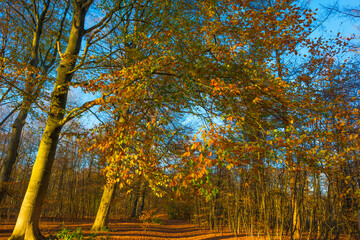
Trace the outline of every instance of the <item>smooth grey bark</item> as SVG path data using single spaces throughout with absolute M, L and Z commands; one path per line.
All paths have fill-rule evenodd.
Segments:
M 115 191 L 117 184 L 113 183 L 111 184 L 106 184 L 104 188 L 104 190 L 99 207 L 97 213 L 94 223 L 91 229 L 91 231 L 99 231 L 104 229 L 107 227 L 109 212 L 110 214 L 110 209 L 112 201 L 115 195 Z
M 12 131 L 8 147 L 7 155 L 2 168 L 0 172 L 0 204 L 6 195 L 6 186 L 10 179 L 11 173 L 14 166 L 16 162 L 19 147 L 21 140 L 21 135 L 29 112 L 32 104 L 39 94 L 42 88 L 43 83 L 36 79 L 35 74 L 30 74 L 27 79 L 25 84 L 25 88 L 23 94 L 23 100 L 19 107 L 19 113 L 14 121 L 12 125 Z M 35 12 L 38 10 L 33 10 L 33 13 L 36 18 L 36 25 L 34 30 L 33 35 L 31 50 L 31 58 L 29 62 L 30 67 L 34 68 L 38 68 L 39 58 L 39 48 L 41 36 L 43 31 L 43 27 L 48 11 L 50 3 L 50 0 L 44 1 L 44 5 L 43 9 L 41 13 Z M 54 53 L 48 65 L 43 65 L 42 67 L 45 74 L 51 67 L 55 63 L 56 52 L 54 49 Z
M 28 114 L 28 110 L 27 107 L 31 104 L 26 104 L 27 106 L 26 107 L 24 103 L 19 113 L 15 120 L 13 125 L 12 126 L 12 132 L 7 152 L 6 158 L 0 172 L 0 204 L 4 198 L 6 194 L 6 186 L 10 179 L 11 174 L 13 167 L 15 164 L 17 157 L 18 147 L 19 149 L 21 135 L 23 127 L 24 127 L 26 118 Z
M 10 239 L 43 239 L 39 229 L 39 220 L 43 203 L 46 195 L 50 178 L 51 172 L 60 132 L 63 125 L 63 117 L 64 119 L 69 87 L 71 81 L 74 73 L 73 72 L 80 49 L 82 40 L 85 32 L 84 27 L 86 14 L 93 0 L 87 1 L 74 1 L 73 17 L 71 30 L 66 50 L 61 59 L 60 65 L 57 70 L 57 76 L 51 98 L 51 104 L 45 128 L 34 165 L 29 183 L 17 220 L 16 224 Z
M 31 81 L 35 81 L 30 75 L 26 82 L 24 91 L 23 102 L 20 107 L 20 111 L 12 125 L 12 132 L 5 161 L 0 173 L 0 204 L 5 197 L 6 189 L 6 183 L 9 182 L 12 169 L 16 161 L 18 150 L 20 144 L 22 131 L 25 124 L 26 119 L 29 112 L 32 100 L 29 96 L 33 94 L 34 88 L 34 83 Z M 32 45 L 30 65 L 32 67 L 37 67 L 38 61 L 38 52 L 43 23 L 41 22 L 45 19 L 38 19 L 37 27 L 34 33 Z M 44 15 L 45 18 L 46 11 Z

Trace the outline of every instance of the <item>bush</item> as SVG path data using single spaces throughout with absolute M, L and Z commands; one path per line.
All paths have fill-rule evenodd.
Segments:
M 66 228 L 64 228 L 56 234 L 58 239 L 67 240 L 81 240 L 83 237 L 81 230 L 81 228 L 77 228 L 74 232 L 70 232 L 72 231 Z

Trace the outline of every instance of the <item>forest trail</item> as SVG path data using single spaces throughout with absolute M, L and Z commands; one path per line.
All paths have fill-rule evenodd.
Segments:
M 93 223 L 89 222 L 70 222 L 66 223 L 58 222 L 40 222 L 40 228 L 44 237 L 56 236 L 56 233 L 60 231 L 64 227 L 73 231 L 77 228 L 81 228 L 84 239 L 130 239 L 134 240 L 141 239 L 151 240 L 162 239 L 162 240 L 169 239 L 199 240 L 224 239 L 228 240 L 235 239 L 264 239 L 262 238 L 239 236 L 235 237 L 234 233 L 224 232 L 214 232 L 207 230 L 195 228 L 193 224 L 189 224 L 185 221 L 175 220 L 168 220 L 161 224 L 152 224 L 146 225 L 142 223 L 130 222 L 110 222 L 109 227 L 110 231 L 102 231 L 97 233 L 95 237 L 93 232 L 88 231 Z M 13 229 L 15 222 L 10 222 L 8 223 L 0 223 L 0 240 L 4 240 L 9 238 Z

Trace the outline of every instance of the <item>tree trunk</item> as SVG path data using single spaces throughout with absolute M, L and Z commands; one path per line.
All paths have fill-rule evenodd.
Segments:
M 141 179 L 140 182 L 141 180 L 140 193 L 138 194 L 141 194 L 139 198 L 140 198 L 139 201 L 139 205 L 137 211 L 136 216 L 140 216 L 142 213 L 144 208 L 145 202 L 146 189 L 145 180 Z
M 5 197 L 6 191 L 6 183 L 9 182 L 12 170 L 16 162 L 18 150 L 20 144 L 22 131 L 33 100 L 28 96 L 34 94 L 34 87 L 31 82 L 36 81 L 31 74 L 27 80 L 25 86 L 25 94 L 23 98 L 23 103 L 21 104 L 20 111 L 14 122 L 12 126 L 12 132 L 5 161 L 0 173 L 0 204 Z M 30 66 L 36 67 L 38 60 L 37 52 L 40 39 L 41 31 L 37 26 L 38 33 L 35 33 L 33 39 L 32 54 L 32 58 L 30 62 Z M 36 96 L 33 97 L 36 98 Z
M 113 183 L 111 184 L 106 184 L 104 190 L 99 207 L 97 213 L 94 223 L 91 229 L 91 231 L 99 231 L 106 228 L 111 205 L 111 203 L 115 195 L 115 189 L 117 184 Z
M 141 197 L 139 206 L 137 216 L 140 216 L 142 213 L 144 209 L 145 202 L 146 190 L 144 189 L 143 188 L 142 193 L 140 197 L 140 199 Z
M 27 104 L 23 104 L 19 113 L 17 117 L 12 126 L 12 132 L 9 144 L 5 161 L 0 173 L 0 204 L 4 198 L 6 194 L 6 183 L 8 183 L 9 182 L 12 170 L 17 158 L 17 154 L 20 143 L 20 140 L 23 127 L 25 125 L 25 121 L 29 110 L 30 105 L 29 103 Z
M 12 132 L 5 161 L 0 173 L 0 204 L 4 198 L 6 194 L 6 183 L 9 182 L 12 170 L 16 162 L 18 150 L 20 144 L 22 131 L 25 124 L 26 119 L 29 112 L 32 104 L 39 94 L 43 83 L 39 81 L 34 73 L 31 73 L 26 80 L 25 85 L 23 100 L 20 106 L 20 111 L 14 122 L 12 126 Z M 41 34 L 42 36 L 43 26 L 48 9 L 49 5 L 45 4 L 44 8 L 41 14 L 37 16 L 37 20 L 33 37 L 32 41 L 31 52 L 31 58 L 29 62 L 29 65 L 34 68 L 38 67 L 39 59 L 39 49 Z M 43 66 L 45 74 L 48 70 L 48 67 Z M 37 89 L 34 83 L 38 84 Z
M 135 218 L 136 217 L 136 213 L 138 202 L 139 195 L 140 194 L 136 193 L 135 198 L 133 205 L 131 216 L 131 218 Z
M 292 221 L 291 238 L 294 239 L 300 239 L 300 218 L 298 202 L 297 186 L 297 173 L 293 172 L 290 172 L 290 184 L 291 194 L 292 214 Z
M 84 3 L 75 1 L 74 3 L 73 18 L 71 30 L 66 51 L 61 60 L 60 65 L 57 70 L 57 76 L 51 98 L 51 103 L 48 117 L 32 172 L 28 187 L 18 216 L 16 224 L 10 239 L 42 239 L 39 228 L 39 220 L 43 203 L 46 195 L 57 146 L 60 132 L 63 125 L 62 121 L 64 117 L 66 108 L 67 96 L 69 89 L 69 84 L 73 76 L 73 71 L 77 57 L 80 50 L 82 38 L 84 33 L 84 25 L 86 13 L 92 1 L 88 1 Z
M 16 224 L 12 235 L 10 239 L 39 239 L 41 236 L 38 225 L 41 212 L 41 208 L 46 194 L 51 173 L 51 169 L 55 154 L 58 137 L 61 127 L 54 123 L 48 123 L 53 119 L 49 119 L 43 136 L 40 145 L 37 157 L 33 167 L 33 169 L 28 187 L 24 198 Z

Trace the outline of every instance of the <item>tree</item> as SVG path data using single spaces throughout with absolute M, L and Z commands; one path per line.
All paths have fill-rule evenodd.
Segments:
M 119 184 L 111 183 L 107 183 L 106 185 L 105 183 L 103 194 L 100 203 L 100 205 L 97 212 L 96 217 L 93 224 L 91 228 L 91 231 L 99 231 L 106 228 L 107 226 L 108 217 L 110 212 L 110 207 L 113 199 L 115 195 L 115 191 L 118 186 L 117 185 Z
M 40 212 L 47 190 L 53 191 L 62 190 L 68 193 L 66 212 L 72 216 L 79 217 L 94 213 L 100 200 L 100 206 L 92 230 L 105 228 L 110 210 L 120 205 L 111 202 L 114 196 L 128 200 L 125 207 L 134 217 L 151 206 L 151 190 L 160 196 L 175 191 L 167 196 L 177 199 L 167 205 L 171 215 L 192 218 L 196 223 L 214 229 L 228 226 L 232 231 L 281 237 L 286 234 L 293 238 L 338 238 L 342 231 L 349 235 L 354 233 L 355 209 L 358 203 L 359 190 L 358 169 L 359 129 L 357 89 L 358 73 L 350 61 L 343 61 L 340 56 L 347 44 L 340 37 L 328 42 L 319 39 L 313 40 L 309 37 L 313 13 L 305 9 L 301 9 L 292 1 L 239 1 L 235 0 L 213 1 L 109 1 L 96 5 L 91 1 L 76 1 L 70 5 L 68 19 L 71 11 L 73 20 L 65 54 L 61 53 L 62 42 L 57 45 L 61 57 L 44 131 L 28 188 L 12 238 L 41 238 L 38 226 Z M 92 164 L 82 164 L 85 157 L 78 159 L 77 140 L 73 138 L 59 145 L 64 150 L 55 157 L 60 131 L 64 137 L 64 124 L 77 117 L 96 104 L 99 112 L 92 112 L 101 123 L 82 142 L 91 142 L 92 146 L 83 152 Z M 73 86 L 95 95 L 95 99 L 73 108 L 67 104 Z M 93 191 L 87 188 L 100 178 L 93 165 L 97 160 L 107 181 L 102 198 L 96 193 L 100 186 L 95 183 Z M 198 123 L 189 128 L 182 125 L 188 116 L 196 117 L 205 123 L 195 135 Z M 74 202 L 75 190 L 61 187 L 67 181 L 74 183 L 74 188 L 83 186 L 81 201 Z M 84 26 L 89 13 L 102 17 L 96 24 L 86 30 Z M 48 188 L 51 170 L 54 160 L 57 167 L 55 185 Z M 48 208 L 43 214 L 60 216 L 61 211 Z M 60 193 L 50 193 L 60 199 Z M 116 184 L 122 189 L 115 193 Z
M 9 180 L 11 172 L 16 161 L 21 135 L 28 113 L 30 112 L 31 106 L 37 99 L 40 94 L 44 84 L 47 79 L 47 75 L 56 61 L 57 51 L 55 46 L 55 42 L 59 42 L 64 34 L 64 25 L 69 7 L 69 2 L 60 2 L 54 4 L 49 0 L 41 3 L 36 1 L 29 5 L 25 2 L 17 2 L 15 3 L 6 1 L 3 3 L 8 9 L 3 16 L 5 18 L 14 18 L 17 16 L 20 20 L 11 24 L 22 23 L 24 28 L 27 29 L 33 33 L 33 37 L 26 42 L 25 51 L 28 51 L 28 56 L 23 57 L 29 62 L 23 66 L 16 66 L 23 71 L 28 69 L 28 73 L 24 76 L 24 89 L 18 88 L 21 86 L 15 86 L 22 96 L 21 104 L 14 107 L 14 111 L 19 111 L 17 116 L 12 125 L 12 132 L 5 161 L 0 173 L 0 203 L 6 192 L 6 184 Z M 3 80 L 10 85 L 8 90 L 14 89 L 14 83 L 9 83 L 3 75 Z M 53 27 L 57 27 L 56 34 L 48 32 Z M 60 10 L 59 6 L 64 7 L 65 10 Z M 16 79 L 16 71 L 12 77 Z M 16 60 L 19 64 L 23 59 Z M 59 20 L 59 25 L 57 26 L 56 20 Z
M 144 206 L 145 196 L 145 184 L 149 184 L 153 191 L 159 192 L 159 187 L 165 187 L 168 183 L 168 178 L 163 169 L 164 159 L 178 151 L 177 142 L 183 128 L 176 117 L 181 118 L 181 113 L 192 106 L 183 95 L 187 90 L 181 89 L 181 79 L 174 69 L 174 50 L 172 36 L 169 32 L 177 25 L 182 25 L 183 16 L 179 16 L 174 2 L 169 3 L 155 2 L 144 2 L 143 5 L 136 6 L 126 17 L 125 22 L 118 30 L 113 32 L 112 43 L 125 45 L 123 53 L 114 54 L 109 60 L 108 64 L 112 65 L 116 78 L 105 81 L 94 81 L 95 87 L 91 87 L 91 91 L 100 91 L 105 95 L 110 95 L 100 108 L 111 114 L 109 122 L 100 128 L 101 133 L 94 146 L 104 157 L 105 172 L 110 183 L 105 186 L 103 195 L 95 222 L 91 229 L 95 231 L 103 228 L 107 225 L 106 220 L 113 194 L 114 180 L 120 183 L 121 188 L 138 178 L 140 182 L 133 206 L 132 217 L 137 216 Z M 136 209 L 140 198 L 139 211 Z
M 85 20 L 89 9 L 94 1 L 74 1 L 72 8 L 72 23 L 66 49 L 64 53 L 60 54 L 61 60 L 57 72 L 54 89 L 51 95 L 50 107 L 48 113 L 45 129 L 42 137 L 28 187 L 23 202 L 14 230 L 10 239 L 37 239 L 41 238 L 38 224 L 42 206 L 47 190 L 60 132 L 65 123 L 77 116 L 96 103 L 95 101 L 86 104 L 81 108 L 74 109 L 66 115 L 66 106 L 68 93 L 70 88 L 70 84 L 77 69 L 76 62 L 78 58 L 84 36 L 88 33 L 92 34 L 88 40 L 82 60 L 86 57 L 88 48 L 96 33 L 102 30 L 113 15 L 120 7 L 120 2 L 116 2 L 104 17 L 98 23 L 86 30 L 85 27 Z

